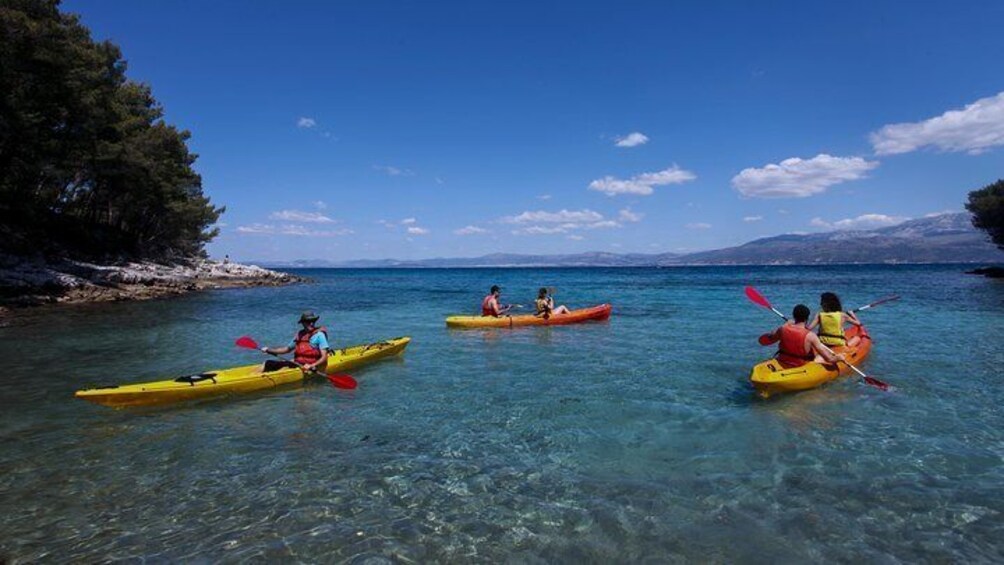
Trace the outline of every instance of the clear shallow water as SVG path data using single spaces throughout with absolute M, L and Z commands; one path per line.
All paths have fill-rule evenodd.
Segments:
M 310 271 L 317 284 L 277 289 L 227 290 L 152 302 L 25 311 L 0 333 L 0 354 L 8 360 L 0 402 L 0 561 L 90 561 L 144 557 L 156 560 L 282 560 L 371 562 L 626 561 L 1001 561 L 1004 557 L 1004 283 L 961 274 L 961 267 L 909 267 Z M 321 383 L 270 393 L 159 410 L 116 411 L 72 399 L 73 390 L 88 385 L 143 380 L 260 360 L 230 344 L 243 333 L 273 344 L 286 342 L 300 309 L 317 308 L 340 346 L 408 334 L 414 338 L 404 358 L 354 371 L 361 388 L 347 393 Z M 836 290 L 849 308 L 895 292 L 904 300 L 862 314 L 876 342 L 865 368 L 897 388 L 889 394 L 845 380 L 823 389 L 763 402 L 754 399 L 745 381 L 750 367 L 769 353 L 755 339 L 777 321 L 744 299 L 742 286 L 752 283 L 786 311 L 798 300 L 814 305 L 820 290 Z M 503 284 L 508 301 L 528 303 L 537 284 L 557 286 L 558 302 L 580 307 L 609 300 L 616 306 L 610 322 L 559 328 L 450 331 L 442 323 L 446 314 L 474 312 L 486 286 Z

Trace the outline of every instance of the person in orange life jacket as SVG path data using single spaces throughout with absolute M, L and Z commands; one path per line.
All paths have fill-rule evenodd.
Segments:
M 810 331 L 819 325 L 819 337 L 822 342 L 830 347 L 843 346 L 855 347 L 860 341 L 860 336 L 855 336 L 848 340 L 845 336 L 843 327 L 847 322 L 859 327 L 862 325 L 858 318 L 851 312 L 843 312 L 842 304 L 838 296 L 831 292 L 825 292 L 821 294 L 820 303 L 821 311 L 808 326 Z
M 787 322 L 773 332 L 760 336 L 760 345 L 769 345 L 779 341 L 778 351 L 774 356 L 784 368 L 795 368 L 810 362 L 824 362 L 833 363 L 844 360 L 844 356 L 840 354 L 835 354 L 827 350 L 815 333 L 811 332 L 806 325 L 811 312 L 807 306 L 800 304 L 793 309 L 793 320 Z
M 294 362 L 300 365 L 305 372 L 316 370 L 321 373 L 325 372 L 327 366 L 329 346 L 326 329 L 315 325 L 320 316 L 311 311 L 304 311 L 299 320 L 302 327 L 287 346 L 275 348 L 265 347 L 260 348 L 265 354 L 280 354 L 294 353 Z M 296 366 L 288 361 L 276 360 L 265 361 L 262 371 L 267 372 L 282 368 Z
M 536 310 L 536 316 L 545 318 L 548 318 L 552 315 L 560 315 L 569 313 L 569 309 L 563 305 L 555 307 L 553 297 L 549 295 L 547 288 L 539 288 L 538 297 L 535 302 Z
M 511 308 L 511 306 L 502 307 L 499 302 L 500 294 L 500 286 L 494 285 L 490 288 L 490 293 L 484 297 L 481 307 L 482 312 L 482 316 L 499 317 L 508 313 Z

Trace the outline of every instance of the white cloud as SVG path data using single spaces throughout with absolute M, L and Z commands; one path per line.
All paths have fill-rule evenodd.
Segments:
M 333 223 L 334 219 L 317 212 L 310 212 L 294 210 L 282 210 L 270 214 L 269 219 L 294 222 L 319 223 Z
M 404 169 L 392 166 L 373 165 L 373 169 L 379 171 L 383 172 L 390 176 L 414 176 L 414 172 L 408 169 Z
M 629 222 L 640 222 L 644 215 L 642 214 L 633 212 L 630 208 L 626 208 L 619 211 L 618 218 L 620 221 Z
M 980 99 L 959 110 L 950 110 L 939 116 L 919 122 L 886 125 L 870 135 L 870 140 L 877 155 L 885 155 L 907 153 L 926 147 L 932 147 L 945 152 L 966 152 L 970 154 L 978 154 L 996 146 L 1004 145 L 1004 91 L 994 96 Z
M 651 195 L 654 191 L 653 187 L 674 184 L 679 184 L 696 179 L 696 175 L 692 172 L 681 169 L 676 164 L 671 167 L 654 173 L 645 173 L 634 176 L 626 180 L 608 176 L 594 180 L 589 185 L 589 189 L 605 193 L 609 196 L 621 194 Z
M 572 234 L 567 236 L 566 235 L 567 239 L 575 241 L 580 241 L 585 239 L 583 236 L 579 235 Z
M 649 138 L 641 132 L 634 132 L 622 137 L 616 138 L 616 147 L 625 147 L 629 148 L 645 144 L 649 141 Z
M 412 217 L 411 218 L 407 218 L 403 219 L 400 223 L 403 225 L 409 225 L 417 223 L 417 219 Z
M 470 235 L 483 234 L 489 231 L 485 229 L 477 226 L 469 225 L 465 227 L 453 231 L 457 235 Z
M 814 218 L 810 221 L 810 225 L 821 228 L 843 230 L 871 229 L 896 225 L 908 220 L 908 217 L 892 216 L 881 214 L 868 213 L 860 215 L 855 218 L 849 218 L 831 222 L 822 219 L 818 217 Z
M 603 219 L 602 215 L 594 211 L 587 209 L 572 211 L 564 209 L 557 212 L 535 211 L 527 211 L 515 216 L 507 216 L 501 220 L 506 223 L 576 223 L 595 222 Z
M 248 234 L 285 235 L 307 237 L 333 237 L 351 234 L 355 232 L 349 229 L 329 230 L 313 230 L 304 226 L 289 224 L 282 225 L 264 224 L 256 223 L 246 226 L 240 226 L 235 230 L 239 233 Z
M 308 117 L 300 117 L 297 121 L 297 127 L 307 129 L 315 127 L 317 125 L 316 121 L 312 118 Z
M 430 233 L 428 229 L 417 226 L 411 226 L 407 228 L 407 233 L 413 235 L 426 235 Z
M 763 216 L 747 216 L 743 218 L 744 223 L 745 222 L 757 222 L 763 220 Z
M 328 205 L 324 202 L 319 200 L 314 202 L 314 207 L 320 210 L 322 210 L 327 209 Z
M 806 197 L 824 192 L 832 185 L 863 178 L 866 172 L 877 167 L 880 163 L 857 157 L 836 157 L 825 154 L 820 154 L 810 159 L 792 158 L 786 159 L 778 164 L 769 164 L 762 168 L 748 168 L 743 170 L 731 180 L 731 184 L 744 196 L 758 198 L 775 198 Z
M 540 200 L 547 201 L 545 200 L 549 200 L 553 197 L 549 194 L 543 194 L 536 197 Z
M 499 219 L 503 223 L 516 224 L 523 226 L 511 232 L 516 235 L 541 235 L 565 233 L 582 230 L 617 228 L 622 226 L 617 221 L 606 219 L 603 215 L 588 209 L 574 211 L 563 209 L 556 212 L 538 211 L 527 211 L 515 216 L 509 216 Z
M 700 230 L 709 229 L 713 226 L 708 223 L 699 222 L 695 223 L 688 223 L 685 227 L 689 229 Z

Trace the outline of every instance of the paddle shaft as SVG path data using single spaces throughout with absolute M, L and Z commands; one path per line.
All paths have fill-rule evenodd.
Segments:
M 900 299 L 900 296 L 894 295 L 868 304 L 864 306 L 851 310 L 851 313 L 855 313 L 861 311 L 869 309 L 882 304 L 898 300 Z

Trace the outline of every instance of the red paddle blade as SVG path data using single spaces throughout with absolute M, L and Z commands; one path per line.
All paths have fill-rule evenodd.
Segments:
M 235 341 L 235 345 L 239 347 L 258 350 L 260 348 L 258 344 L 254 339 L 249 336 L 242 336 Z
M 748 285 L 745 289 L 745 293 L 748 299 L 757 304 L 765 308 L 771 309 L 772 307 L 768 300 L 763 296 L 754 288 Z
M 865 383 L 876 387 L 881 390 L 885 391 L 889 390 L 889 385 L 871 376 L 868 376 L 863 379 Z
M 337 375 L 327 375 L 328 379 L 334 387 L 344 389 L 355 389 L 358 385 L 356 380 L 348 374 L 339 374 Z

